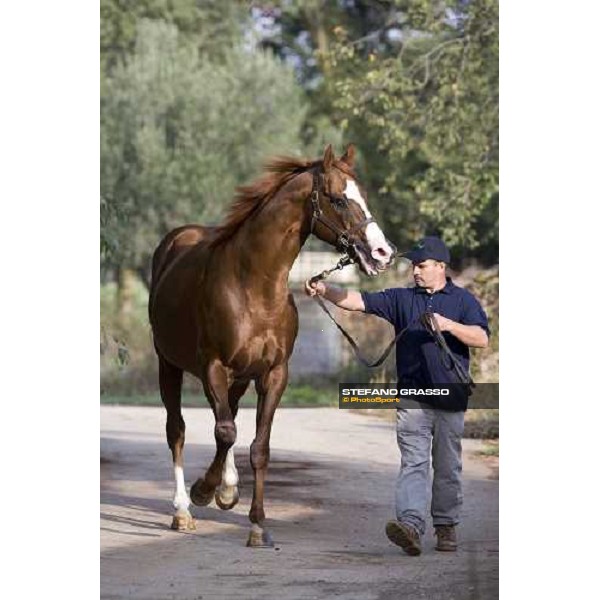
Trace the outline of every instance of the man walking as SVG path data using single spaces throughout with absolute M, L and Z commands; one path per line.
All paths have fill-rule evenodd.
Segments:
M 487 317 L 480 304 L 470 292 L 455 285 L 446 274 L 446 266 L 450 260 L 450 254 L 442 239 L 430 236 L 422 239 L 414 248 L 402 256 L 412 261 L 415 288 L 394 288 L 372 293 L 347 290 L 322 282 L 306 285 L 306 293 L 311 296 L 318 294 L 343 309 L 377 315 L 393 324 L 397 333 L 406 328 L 396 347 L 396 366 L 399 385 L 417 387 L 439 384 L 457 383 L 457 378 L 419 317 L 426 312 L 432 313 L 451 351 L 467 373 L 469 369 L 469 347 L 487 347 L 489 332 Z M 421 538 L 424 534 L 429 489 L 430 463 L 433 467 L 433 482 L 431 490 L 431 513 L 437 538 L 436 551 L 455 551 L 457 547 L 455 526 L 459 523 L 459 515 L 462 504 L 462 472 L 461 442 L 466 404 L 457 409 L 440 404 L 439 397 L 431 396 L 416 404 L 417 408 L 398 408 L 397 413 L 397 439 L 401 454 L 401 465 L 396 488 L 396 520 L 388 521 L 386 528 L 387 537 L 411 556 L 421 554 Z

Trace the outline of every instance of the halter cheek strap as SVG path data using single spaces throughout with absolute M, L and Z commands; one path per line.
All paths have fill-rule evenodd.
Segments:
M 336 247 L 342 252 L 346 252 L 351 245 L 354 245 L 353 235 L 374 221 L 373 217 L 366 218 L 352 227 L 343 230 L 324 215 L 319 203 L 320 196 L 323 195 L 332 200 L 339 198 L 325 192 L 324 188 L 323 173 L 313 174 L 313 185 L 311 193 L 312 213 L 310 234 L 313 233 L 316 223 L 319 222 L 331 230 L 336 235 Z

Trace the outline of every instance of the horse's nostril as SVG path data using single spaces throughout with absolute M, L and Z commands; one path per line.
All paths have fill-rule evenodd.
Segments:
M 377 259 L 386 259 L 392 254 L 384 248 L 382 247 L 376 247 L 372 252 L 372 256 Z

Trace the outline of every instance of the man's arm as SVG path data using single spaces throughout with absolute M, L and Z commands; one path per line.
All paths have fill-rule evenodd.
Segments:
M 305 292 L 310 296 L 319 295 L 341 308 L 350 311 L 365 311 L 365 306 L 360 292 L 344 289 L 330 284 L 326 284 L 322 281 L 311 284 L 308 280 L 305 284 Z
M 483 328 L 478 325 L 465 325 L 444 317 L 437 313 L 433 313 L 436 319 L 441 331 L 446 331 L 450 333 L 466 345 L 470 347 L 483 348 L 487 347 L 489 342 L 487 333 Z

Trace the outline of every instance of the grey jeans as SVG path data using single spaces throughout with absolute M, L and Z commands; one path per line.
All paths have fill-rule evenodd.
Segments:
M 426 530 L 425 521 L 428 502 L 431 489 L 431 512 L 434 526 L 459 523 L 459 515 L 463 500 L 461 476 L 462 469 L 461 440 L 464 427 L 464 412 L 451 412 L 434 409 L 424 404 L 415 404 L 418 408 L 401 408 L 397 410 L 397 439 L 401 454 L 401 465 L 396 488 L 396 512 L 398 520 L 414 527 L 422 536 Z M 433 483 L 430 489 L 430 463 L 433 467 Z

